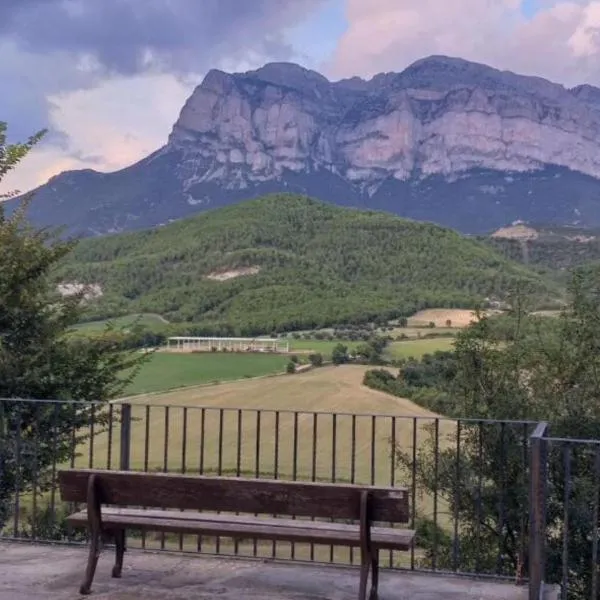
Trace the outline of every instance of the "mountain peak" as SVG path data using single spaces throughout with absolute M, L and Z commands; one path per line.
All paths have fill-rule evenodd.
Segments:
M 67 191 L 50 184 L 42 204 L 45 224 L 61 218 L 70 223 L 77 214 L 85 214 L 85 227 L 94 232 L 162 224 L 188 214 L 272 192 L 295 191 L 340 204 L 384 209 L 418 219 L 434 220 L 467 231 L 486 231 L 515 220 L 600 223 L 600 89 L 585 85 L 570 90 L 541 78 L 522 75 L 455 57 L 435 55 L 416 61 L 399 73 L 381 73 L 366 81 L 358 77 L 332 82 L 317 72 L 289 62 L 270 63 L 242 74 L 211 70 L 184 105 L 165 148 L 127 169 L 100 177 L 86 173 L 62 180 L 75 182 Z
M 277 85 L 294 88 L 301 88 L 312 85 L 329 85 L 329 80 L 319 73 L 292 62 L 270 62 L 258 69 L 246 72 L 242 74 L 235 74 L 248 77 L 252 77 Z

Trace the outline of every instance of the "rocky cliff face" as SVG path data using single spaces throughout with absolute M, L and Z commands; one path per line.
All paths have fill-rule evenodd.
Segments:
M 571 90 L 539 78 L 523 76 L 449 57 L 431 57 L 417 62 L 402 72 L 381 74 L 368 81 L 356 78 L 334 82 L 294 64 L 274 63 L 252 72 L 233 74 L 212 70 L 187 101 L 164 148 L 134 166 L 114 174 L 63 174 L 38 192 L 39 220 L 46 222 L 64 214 L 70 227 L 89 234 L 152 226 L 201 210 L 274 191 L 304 192 L 340 204 L 384 209 L 406 216 L 433 220 L 467 231 L 491 230 L 516 219 L 600 224 L 600 89 L 585 84 Z M 69 196 L 78 192 L 80 202 L 68 213 Z
M 585 85 L 572 91 L 538 78 L 520 76 L 458 59 L 434 57 L 417 62 L 400 74 L 381 75 L 368 82 L 356 79 L 331 83 L 318 74 L 290 64 L 270 64 L 254 72 L 232 75 L 217 71 L 210 72 L 185 105 L 169 139 L 169 146 L 183 151 L 185 161 L 181 170 L 187 186 L 206 181 L 220 181 L 228 188 L 242 188 L 251 184 L 281 177 L 288 171 L 300 173 L 324 169 L 343 178 L 372 195 L 387 178 L 405 181 L 413 177 L 441 174 L 449 177 L 476 167 L 521 172 L 541 168 L 550 163 L 600 178 L 600 90 Z

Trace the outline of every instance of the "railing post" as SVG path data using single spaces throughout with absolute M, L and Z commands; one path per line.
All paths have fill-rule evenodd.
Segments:
M 539 423 L 530 438 L 530 479 L 529 512 L 530 516 L 529 531 L 529 557 L 528 561 L 529 569 L 529 600 L 542 600 L 544 595 L 546 524 L 546 490 L 547 468 L 547 441 L 545 437 L 548 427 L 548 423 Z
M 120 441 L 120 456 L 119 469 L 122 471 L 126 471 L 130 469 L 131 428 L 131 404 L 127 403 L 123 403 L 121 406 L 121 418 Z

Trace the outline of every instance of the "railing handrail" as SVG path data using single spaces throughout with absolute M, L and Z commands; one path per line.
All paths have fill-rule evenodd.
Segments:
M 45 399 L 0 398 L 0 402 L 17 402 L 34 403 L 106 406 L 106 405 L 121 406 L 160 408 L 233 412 L 243 411 L 250 412 L 289 414 L 320 415 L 369 418 L 373 417 L 390 419 L 394 418 L 421 421 L 455 422 L 478 424 L 536 425 L 540 422 L 536 420 L 476 418 L 468 417 L 448 417 L 433 413 L 427 416 L 421 415 L 405 415 L 398 413 L 351 412 L 341 411 L 297 410 L 286 408 L 231 406 L 226 407 L 211 405 L 193 405 L 165 403 L 136 402 L 116 400 L 108 403 L 101 401 L 88 401 Z

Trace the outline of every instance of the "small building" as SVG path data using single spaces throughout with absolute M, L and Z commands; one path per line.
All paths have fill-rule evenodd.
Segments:
M 167 350 L 187 352 L 196 351 L 218 351 L 245 352 L 258 352 L 289 353 L 289 341 L 284 339 L 272 338 L 217 337 L 202 337 L 176 336 L 167 338 Z

